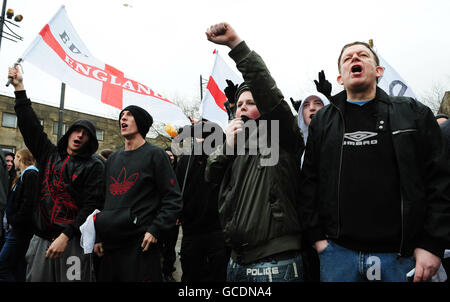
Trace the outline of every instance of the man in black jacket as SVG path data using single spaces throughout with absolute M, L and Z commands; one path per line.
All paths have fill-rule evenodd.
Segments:
M 406 281 L 406 274 L 415 268 L 414 281 L 424 281 L 430 279 L 440 266 L 445 245 L 449 240 L 450 203 L 448 194 L 449 176 L 444 170 L 443 144 L 439 128 L 430 109 L 413 99 L 389 96 L 377 86 L 377 81 L 384 72 L 374 51 L 366 43 L 356 42 L 344 46 L 338 59 L 339 75 L 337 80 L 346 90 L 333 97 L 332 103 L 319 111 L 311 122 L 302 172 L 303 176 L 301 197 L 304 203 L 304 220 L 309 238 L 320 255 L 321 281 Z
M 442 133 L 445 145 L 447 164 L 446 162 L 446 167 L 449 173 L 450 173 L 450 120 L 447 119 L 447 120 L 440 124 L 440 126 Z M 442 261 L 443 266 L 446 271 L 448 277 L 447 279 L 447 283 L 449 283 L 450 281 L 450 256 L 449 258 L 448 254 L 450 251 L 450 244 L 447 244 L 445 253 L 446 255 Z M 448 194 L 450 194 L 450 187 L 447 193 Z
M 229 56 L 236 62 L 236 66 L 244 78 L 244 82 L 240 84 L 236 93 L 236 116 L 228 125 L 226 131 L 226 141 L 209 155 L 205 174 L 206 182 L 220 185 L 218 201 L 219 218 L 223 229 L 226 243 L 231 249 L 231 256 L 227 270 L 227 281 L 240 282 L 299 282 L 304 280 L 301 250 L 302 229 L 298 214 L 301 203 L 297 184 L 300 174 L 300 161 L 304 146 L 299 127 L 289 105 L 285 100 L 261 57 L 246 44 L 228 23 L 220 23 L 211 26 L 206 33 L 207 39 L 216 44 L 227 45 L 230 49 Z M 270 149 L 267 143 L 270 139 Z
M 175 277 L 174 279 L 173 274 L 176 270 L 175 266 L 176 258 L 176 250 L 175 250 L 178 239 L 179 229 L 180 227 L 177 219 L 177 223 L 171 227 L 168 231 L 164 232 L 160 241 L 161 245 L 162 266 L 163 280 L 165 282 L 176 282 Z M 165 151 L 169 157 L 171 165 L 174 171 L 176 171 L 177 163 L 177 158 L 172 151 L 171 147 L 166 147 Z
M 166 153 L 163 149 L 147 142 L 145 138 L 153 121 L 151 115 L 141 107 L 130 105 L 123 109 L 119 116 L 120 131 L 125 140 L 125 146 L 109 156 L 106 164 L 105 173 L 105 200 L 104 209 L 97 216 L 95 220 L 95 226 L 97 237 L 94 252 L 103 258 L 100 264 L 99 273 L 99 281 L 152 282 L 162 282 L 159 241 L 163 233 L 174 226 L 182 208 L 182 198 L 176 177 Z
M 103 175 L 103 167 L 100 161 L 92 157 L 98 147 L 95 127 L 89 120 L 79 120 L 73 123 L 67 132 L 58 142 L 56 147 L 48 138 L 31 106 L 31 101 L 27 98 L 23 82 L 23 78 L 18 68 L 10 68 L 8 75 L 12 80 L 16 98 L 15 109 L 18 119 L 18 124 L 26 145 L 36 160 L 39 171 L 40 197 L 33 214 L 34 234 L 26 256 L 27 264 L 27 281 L 91 281 L 90 260 L 90 255 L 85 255 L 80 245 L 80 226 L 95 209 L 97 204 L 103 197 L 103 178 L 98 176 Z
M 203 120 L 194 124 L 192 128 L 185 127 L 185 132 L 192 131 L 185 137 L 192 137 L 193 150 L 202 150 L 193 154 L 186 154 L 181 157 L 176 172 L 179 183 L 183 185 L 183 208 L 181 216 L 181 221 L 183 232 L 180 254 L 180 258 L 182 270 L 182 282 L 224 282 L 226 278 L 227 263 L 229 258 L 218 214 L 218 201 L 219 185 L 205 182 L 205 173 L 209 152 L 205 152 L 203 144 L 205 140 L 213 132 L 205 129 L 214 129 L 222 132 L 219 125 Z M 211 146 L 213 150 L 218 146 Z M 207 122 L 209 127 L 204 127 Z

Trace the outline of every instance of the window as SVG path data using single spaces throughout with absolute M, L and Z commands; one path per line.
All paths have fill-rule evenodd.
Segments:
M 0 145 L 0 149 L 5 152 L 10 152 L 15 153 L 16 151 L 16 147 L 14 146 L 10 146 Z
M 104 131 L 102 130 L 96 130 L 96 134 L 97 140 L 102 141 L 104 140 Z
M 2 126 L 12 128 L 17 128 L 17 117 L 15 114 L 7 113 L 3 112 L 2 119 Z
M 58 133 L 58 122 L 53 122 L 53 134 L 57 135 Z M 64 135 L 66 131 L 66 125 L 64 122 L 62 125 L 62 135 Z

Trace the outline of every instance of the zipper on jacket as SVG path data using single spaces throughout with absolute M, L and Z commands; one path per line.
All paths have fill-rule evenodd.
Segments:
M 333 104 L 335 106 L 339 113 L 343 124 L 343 128 L 342 141 L 340 147 L 340 155 L 339 168 L 337 192 L 338 207 L 337 212 L 338 213 L 337 222 L 338 223 L 337 228 L 336 239 L 340 238 L 339 237 L 340 231 L 340 186 L 342 169 L 343 149 L 344 140 L 345 132 L 345 121 L 343 115 L 341 111 L 337 106 Z
M 415 132 L 418 130 L 416 129 L 405 129 L 403 130 L 397 130 L 392 132 L 393 135 L 400 134 L 400 133 Z
M 403 195 L 401 191 L 400 190 L 401 198 L 401 239 L 399 251 L 397 255 L 397 259 L 399 259 L 402 255 L 402 250 L 404 238 L 404 226 L 403 228 L 404 223 L 403 219 L 404 213 L 404 208 Z

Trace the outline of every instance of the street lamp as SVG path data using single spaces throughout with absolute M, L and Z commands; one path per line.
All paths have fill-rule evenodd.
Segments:
M 20 26 L 16 24 L 22 21 L 23 20 L 23 16 L 19 14 L 14 16 L 14 10 L 13 9 L 9 9 L 5 12 L 6 8 L 6 4 L 7 0 L 3 0 L 2 12 L 0 18 L 0 49 L 1 47 L 1 42 L 3 38 L 7 39 L 14 42 L 23 41 L 23 37 L 14 32 L 9 25 L 12 25 L 17 27 L 20 28 Z M 17 22 L 15 24 L 11 19 L 14 17 L 13 21 Z M 4 30 L 4 26 L 6 27 L 5 32 Z M 6 15 L 6 20 L 5 18 Z

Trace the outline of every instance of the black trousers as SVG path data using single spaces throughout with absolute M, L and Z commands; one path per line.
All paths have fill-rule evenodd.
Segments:
M 319 257 L 316 250 L 310 245 L 304 237 L 302 239 L 302 245 L 303 249 L 302 252 L 302 256 L 304 271 L 304 282 L 320 282 L 320 262 Z
M 162 282 L 161 270 L 160 253 L 158 245 L 152 244 L 148 251 L 144 252 L 141 246 L 141 242 L 132 245 L 108 251 L 106 249 L 103 256 L 100 261 L 98 276 L 98 282 Z
M 183 234 L 180 255 L 180 260 L 183 274 L 181 281 L 184 282 L 226 282 L 226 274 L 229 257 L 225 244 L 223 235 L 221 231 L 220 231 L 197 235 Z
M 179 226 L 175 226 L 175 227 L 163 233 L 161 239 L 161 245 L 162 267 L 162 271 L 164 275 L 170 275 L 176 270 L 174 266 L 176 259 L 176 253 L 175 249 L 178 238 Z

